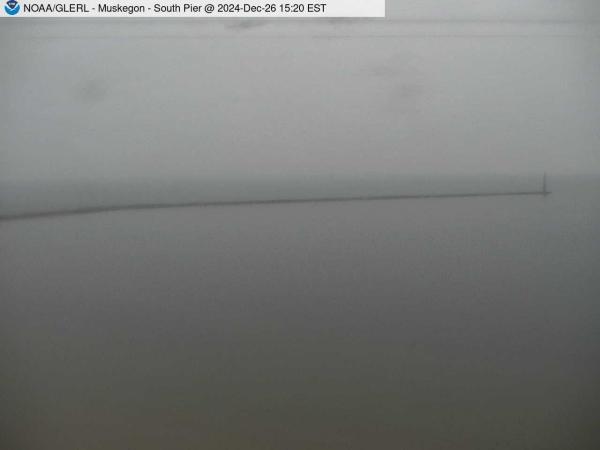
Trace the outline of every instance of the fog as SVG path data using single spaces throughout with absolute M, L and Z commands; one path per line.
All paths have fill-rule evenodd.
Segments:
M 36 20 L 0 18 L 0 448 L 8 450 L 154 449 L 443 450 L 594 450 L 600 448 L 600 320 L 600 3 L 595 0 L 389 0 L 385 20 Z
M 388 1 L 388 19 L 367 21 L 355 20 L 292 21 L 210 20 L 2 20 L 0 26 L 0 178 L 3 182 L 76 181 L 112 182 L 142 178 L 156 180 L 256 177 L 365 176 L 416 174 L 538 174 L 542 172 L 569 174 L 600 172 L 600 33 L 598 7 L 595 1 Z

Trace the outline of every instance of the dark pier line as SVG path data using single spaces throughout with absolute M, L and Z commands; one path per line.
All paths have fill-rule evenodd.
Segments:
M 529 196 L 547 196 L 550 191 L 541 191 L 500 192 L 480 193 L 438 194 L 408 195 L 385 195 L 342 197 L 326 197 L 256 200 L 223 201 L 203 202 L 161 203 L 156 203 L 90 207 L 35 212 L 4 215 L 0 215 L 0 221 L 8 221 L 76 215 L 123 211 L 165 209 L 204 207 L 239 206 L 248 205 L 264 205 L 310 203 L 337 202 L 401 200 L 416 199 L 440 199 L 486 197 Z

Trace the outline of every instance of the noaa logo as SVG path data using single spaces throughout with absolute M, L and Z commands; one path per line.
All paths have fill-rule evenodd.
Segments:
M 13 16 L 19 13 L 20 9 L 20 5 L 19 5 L 17 0 L 7 0 L 6 4 L 4 7 L 5 12 L 9 15 Z

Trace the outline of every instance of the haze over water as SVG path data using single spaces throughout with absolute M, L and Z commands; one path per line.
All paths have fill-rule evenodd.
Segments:
M 597 450 L 600 446 L 600 15 L 598 0 L 388 0 L 386 20 L 268 21 L 264 20 L 0 20 L 0 449 L 15 450 L 267 450 L 565 450 Z M 157 209 L 6 220 L 21 215 L 123 206 L 246 200 L 538 190 L 544 171 L 550 172 L 550 196 L 435 199 Z
M 192 208 L 110 213 L 0 222 L 0 314 L 3 410 L 2 435 L 9 448 L 57 450 L 123 448 L 156 449 L 173 448 L 414 449 L 594 449 L 599 445 L 600 389 L 600 302 L 600 184 L 598 179 L 563 179 L 554 181 L 551 196 Z

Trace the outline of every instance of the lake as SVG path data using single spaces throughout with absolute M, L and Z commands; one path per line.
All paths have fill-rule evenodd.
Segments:
M 0 222 L 0 404 L 0 435 L 6 449 L 262 449 L 600 449 L 600 180 L 592 178 L 556 178 L 550 196 L 438 199 L 185 208 L 115 212 Z

